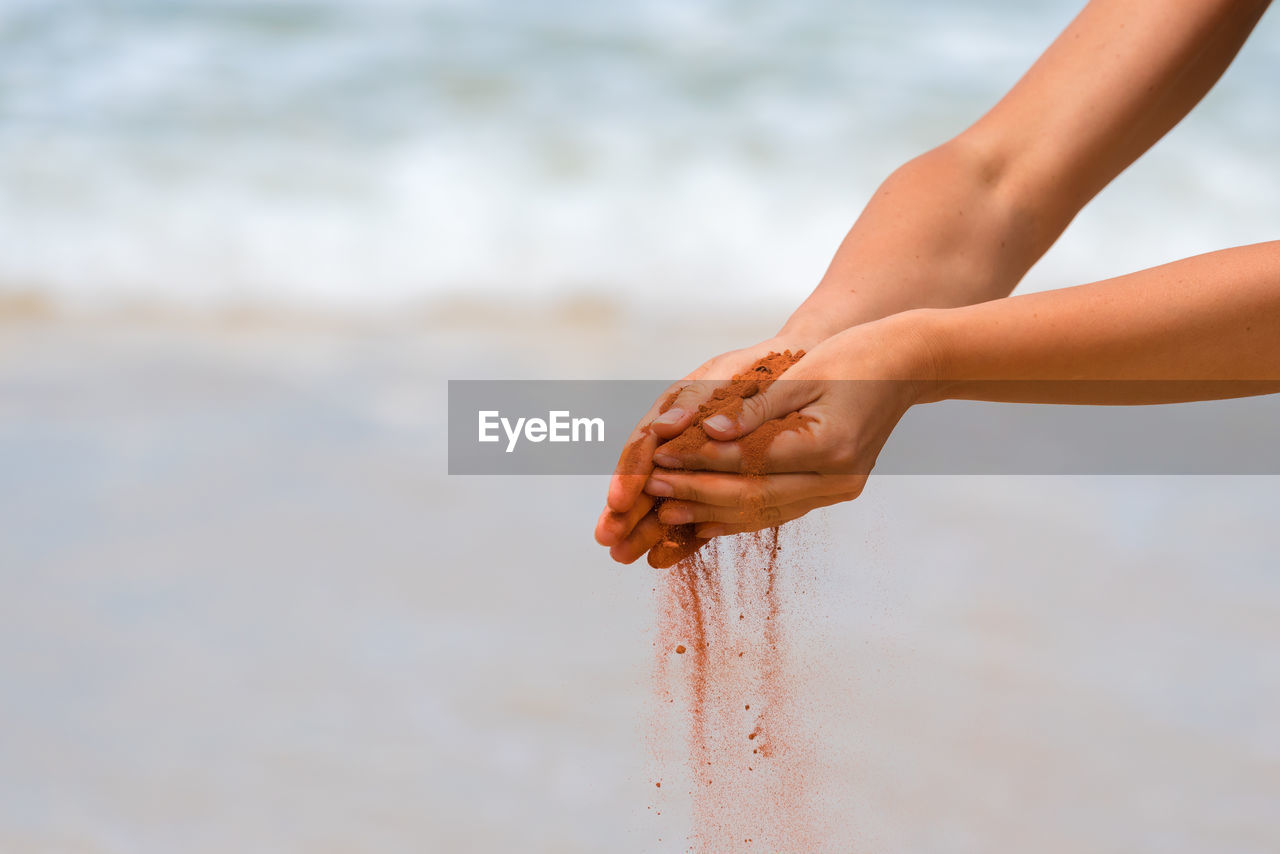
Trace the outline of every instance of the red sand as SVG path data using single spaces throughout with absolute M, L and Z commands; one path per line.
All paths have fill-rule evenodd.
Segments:
M 795 719 L 793 680 L 786 666 L 782 603 L 778 582 L 779 530 L 775 528 L 711 541 L 664 572 L 658 591 L 660 599 L 655 675 L 658 699 L 686 714 L 693 823 L 691 845 L 695 851 L 798 851 L 816 848 L 806 789 L 814 755 Z M 695 450 L 709 440 L 700 423 L 715 413 L 739 414 L 743 400 L 765 389 L 804 353 L 771 353 L 722 388 L 698 412 L 692 425 L 668 445 L 680 450 Z M 769 444 L 782 430 L 802 428 L 808 419 L 796 414 L 769 423 L 741 440 L 744 475 L 760 476 Z M 692 525 L 668 526 L 665 549 L 674 549 L 695 541 Z M 663 565 L 662 555 L 650 554 L 650 564 Z M 688 653 L 677 661 L 669 660 L 671 651 Z

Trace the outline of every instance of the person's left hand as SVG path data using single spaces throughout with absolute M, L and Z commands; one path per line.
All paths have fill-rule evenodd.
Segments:
M 795 519 L 814 509 L 857 497 L 893 429 L 910 406 L 927 398 L 931 388 L 932 368 L 927 343 L 906 314 L 851 328 L 819 344 L 762 393 L 747 399 L 736 422 L 722 415 L 705 420 L 702 426 L 713 440 L 692 453 L 676 453 L 669 444 L 659 446 L 653 456 L 656 467 L 643 488 L 651 496 L 668 498 L 657 513 L 666 524 L 697 523 L 696 536 L 703 538 L 757 530 Z M 762 476 L 743 476 L 743 452 L 737 440 L 771 419 L 780 418 L 795 411 L 809 419 L 802 428 L 780 432 L 765 450 Z

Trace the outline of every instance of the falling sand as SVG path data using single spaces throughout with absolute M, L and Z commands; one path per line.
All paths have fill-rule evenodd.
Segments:
M 804 728 L 797 725 L 794 671 L 788 667 L 780 570 L 781 541 L 778 527 L 709 541 L 697 541 L 691 525 L 666 527 L 663 549 L 685 549 L 698 542 L 702 546 L 662 573 L 657 587 L 659 619 L 655 639 L 655 686 L 662 719 L 687 724 L 688 786 L 693 822 L 690 843 L 693 851 L 797 851 L 817 848 L 809 807 L 814 752 Z M 741 413 L 743 400 L 761 392 L 804 353 L 771 353 L 722 388 L 700 409 L 692 425 L 667 445 L 671 448 L 695 450 L 709 440 L 700 423 L 715 413 Z M 761 476 L 769 443 L 783 429 L 802 429 L 808 419 L 794 413 L 786 419 L 771 421 L 741 441 L 744 475 Z M 671 797 L 671 787 L 658 787 L 654 796 Z M 760 508 L 745 508 L 747 519 Z

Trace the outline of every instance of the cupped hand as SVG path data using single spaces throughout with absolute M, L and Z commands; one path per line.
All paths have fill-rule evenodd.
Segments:
M 933 373 L 927 344 L 911 324 L 891 318 L 849 329 L 817 345 L 766 390 L 745 400 L 739 417 L 715 416 L 701 423 L 712 440 L 696 450 L 681 452 L 668 443 L 655 448 L 655 466 L 643 488 L 648 497 L 665 499 L 657 513 L 658 523 L 695 525 L 698 539 L 762 529 L 795 519 L 814 509 L 858 497 L 885 443 L 909 406 L 929 398 Z M 745 459 L 743 438 L 770 420 L 781 418 L 799 412 L 800 427 L 779 432 L 753 463 L 760 476 L 742 475 Z
M 815 342 L 807 336 L 780 335 L 755 345 L 716 356 L 673 385 L 657 399 L 629 437 L 609 485 L 606 505 L 594 529 L 597 542 L 609 548 L 612 559 L 624 563 L 631 563 L 664 541 L 666 528 L 654 511 L 655 498 L 643 490 L 653 470 L 653 452 L 659 444 L 680 434 L 692 421 L 700 405 L 709 399 L 714 390 L 770 352 L 804 349 Z M 662 566 L 673 564 L 699 548 L 703 540 L 683 544 L 678 548 L 665 548 L 650 561 Z

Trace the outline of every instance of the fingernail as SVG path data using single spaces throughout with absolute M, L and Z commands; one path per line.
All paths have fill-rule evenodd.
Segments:
M 674 496 L 674 489 L 671 484 L 663 480 L 651 478 L 645 485 L 644 491 L 652 496 L 665 497 L 670 497 Z
M 695 535 L 700 538 L 708 539 L 723 535 L 726 531 L 723 525 L 710 524 L 696 528 Z
M 678 408 L 673 408 L 668 410 L 654 419 L 653 423 L 667 425 L 673 424 L 677 422 L 686 415 L 685 410 Z
M 656 454 L 653 458 L 654 463 L 659 466 L 665 468 L 681 468 L 680 460 L 674 457 L 666 455 Z
M 704 427 L 713 429 L 717 432 L 724 432 L 733 428 L 733 422 L 729 417 L 724 415 L 716 415 L 706 419 L 703 423 Z
M 659 518 L 663 523 L 674 525 L 684 524 L 690 522 L 692 518 L 692 513 L 689 509 L 682 507 L 664 507 L 659 512 Z

